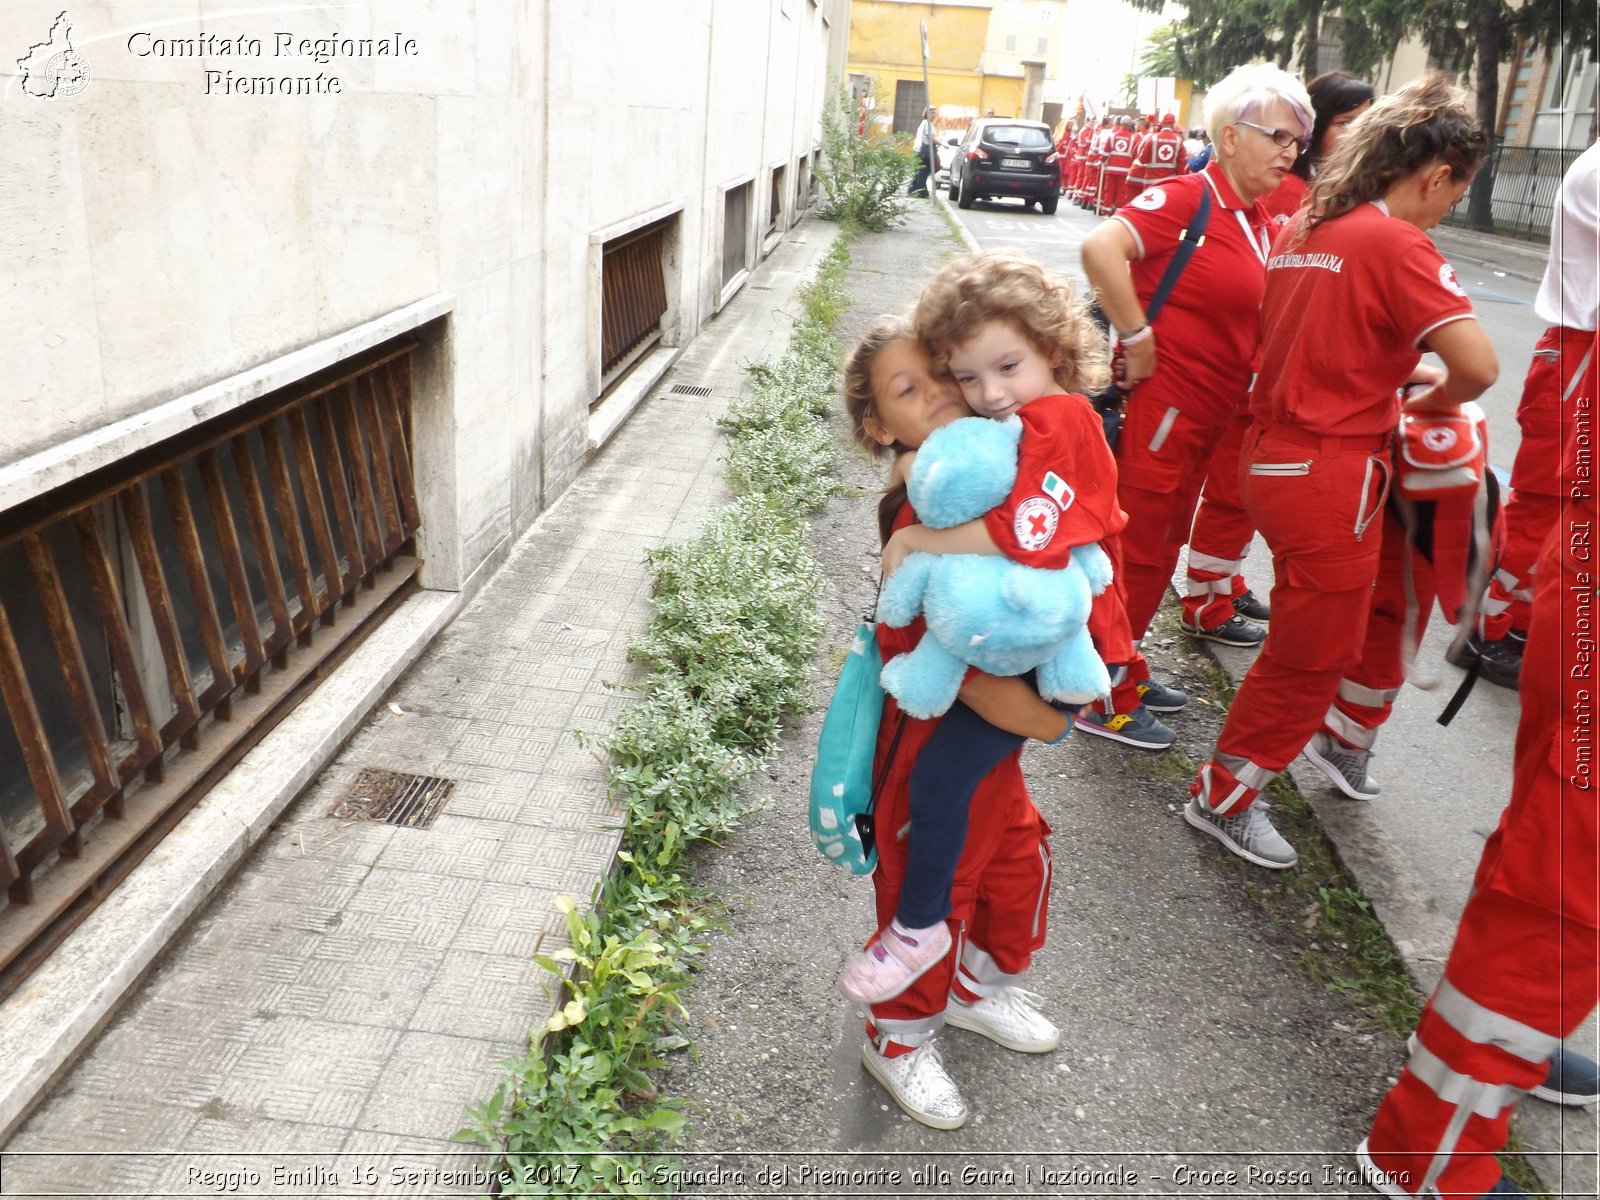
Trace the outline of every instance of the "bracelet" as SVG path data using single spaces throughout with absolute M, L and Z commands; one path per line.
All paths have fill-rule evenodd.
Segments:
M 1153 336 L 1153 329 L 1147 322 L 1130 333 L 1123 333 L 1119 330 L 1117 335 L 1120 342 L 1123 347 L 1139 344 Z

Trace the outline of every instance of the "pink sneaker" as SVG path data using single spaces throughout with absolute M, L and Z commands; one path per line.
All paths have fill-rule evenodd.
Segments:
M 943 922 L 927 929 L 908 930 L 893 921 L 871 940 L 866 948 L 849 963 L 839 977 L 839 985 L 845 996 L 864 1004 L 882 1003 L 898 995 L 946 956 L 952 944 L 947 924 Z

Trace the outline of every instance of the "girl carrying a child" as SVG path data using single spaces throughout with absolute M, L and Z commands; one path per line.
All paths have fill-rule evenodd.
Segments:
M 1054 1050 L 1060 1033 L 1037 1009 L 1036 998 L 1015 985 L 1043 940 L 1049 881 L 1048 828 L 1031 803 L 1020 772 L 1020 747 L 1026 737 L 1058 742 L 1070 730 L 1070 718 L 1041 700 L 1027 680 L 971 673 L 954 708 L 935 721 L 909 719 L 887 698 L 874 776 L 886 779 L 878 797 L 879 865 L 874 877 L 880 930 L 840 977 L 845 993 L 871 1006 L 862 1061 L 910 1116 L 938 1128 L 964 1124 L 967 1112 L 930 1042 L 946 1021 L 1022 1053 Z M 933 430 L 977 410 L 1001 418 L 1025 407 L 1016 489 L 1007 501 L 980 521 L 938 532 L 919 526 L 900 485 L 879 506 L 887 572 L 912 549 L 1003 554 L 1039 568 L 1063 565 L 1071 549 L 1120 528 L 1113 467 L 1097 416 L 1083 397 L 1058 394 L 1081 378 L 1104 370 L 1096 328 L 1066 285 L 1030 263 L 993 256 L 953 263 L 933 279 L 918 309 L 918 327 L 934 334 L 919 340 L 904 322 L 886 318 L 866 336 L 846 364 L 846 401 L 857 439 L 874 454 L 913 452 Z M 914 648 L 924 629 L 920 619 L 904 629 L 878 627 L 884 660 Z M 961 382 L 956 384 L 928 353 L 930 339 Z M 1048 534 L 1038 532 L 1048 503 Z

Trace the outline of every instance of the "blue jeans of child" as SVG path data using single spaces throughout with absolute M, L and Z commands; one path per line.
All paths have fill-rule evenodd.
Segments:
M 909 786 L 911 827 L 908 840 L 906 874 L 895 917 L 906 928 L 926 928 L 943 922 L 950 914 L 952 881 L 966 840 L 968 809 L 979 782 L 1022 744 L 1023 737 L 995 728 L 958 699 L 942 717 L 914 765 Z

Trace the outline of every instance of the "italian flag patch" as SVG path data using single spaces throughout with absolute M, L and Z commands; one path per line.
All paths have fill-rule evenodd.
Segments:
M 1056 504 L 1063 512 L 1075 502 L 1075 493 L 1069 484 L 1053 472 L 1047 472 L 1041 484 L 1042 489 Z

